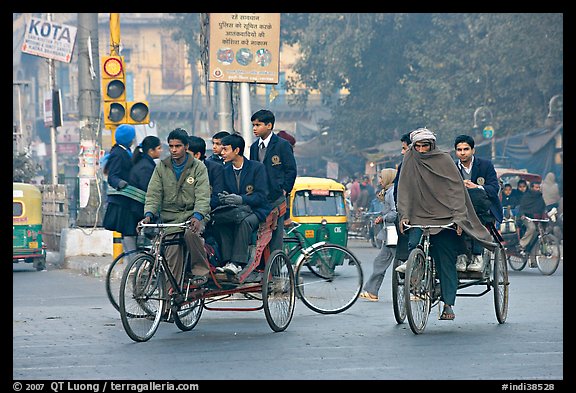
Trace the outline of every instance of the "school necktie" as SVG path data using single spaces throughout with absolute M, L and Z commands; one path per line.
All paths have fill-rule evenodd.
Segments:
M 266 148 L 264 142 L 260 142 L 258 156 L 260 162 L 263 162 L 266 152 Z

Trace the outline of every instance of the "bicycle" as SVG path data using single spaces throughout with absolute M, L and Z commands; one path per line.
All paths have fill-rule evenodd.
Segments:
M 556 236 L 549 232 L 548 224 L 551 219 L 534 219 L 526 216 L 526 219 L 536 223 L 537 233 L 526 247 L 526 252 L 522 253 L 519 248 L 520 233 L 519 228 L 515 231 L 509 234 L 503 234 L 508 255 L 508 263 L 511 269 L 518 271 L 523 270 L 530 259 L 530 268 L 537 267 L 543 275 L 551 275 L 555 273 L 560 263 L 560 241 Z
M 187 228 L 189 222 L 170 224 L 141 224 L 139 228 L 155 228 L 159 230 L 153 239 L 151 249 L 140 253 L 126 266 L 121 280 L 119 306 L 123 327 L 130 338 L 138 342 L 147 341 L 154 335 L 162 321 L 175 323 L 182 332 L 192 330 L 197 324 L 202 314 L 203 309 L 227 311 L 255 311 L 263 309 L 268 323 L 272 330 L 278 332 L 286 329 L 292 318 L 295 304 L 294 273 L 289 259 L 281 249 L 271 253 L 266 260 L 263 277 L 259 282 L 248 282 L 247 277 L 260 264 L 260 259 L 271 237 L 271 225 L 275 222 L 278 212 L 272 212 L 264 223 L 260 224 L 257 235 L 256 251 L 247 267 L 235 280 L 224 281 L 216 277 L 212 270 L 211 279 L 205 286 L 194 287 L 186 272 L 191 262 L 189 257 L 185 257 L 185 265 L 180 277 L 174 277 L 165 259 L 166 235 L 165 230 L 169 227 Z M 207 303 L 217 302 L 236 293 L 250 294 L 261 293 L 261 297 L 251 295 L 252 300 L 259 300 L 263 303 L 257 307 L 209 307 Z M 169 281 L 172 290 L 166 291 L 166 285 Z
M 296 296 L 300 298 L 307 307 L 316 312 L 323 314 L 333 314 L 340 313 L 350 308 L 357 300 L 361 291 L 363 283 L 363 274 L 359 260 L 345 247 L 324 242 L 317 242 L 310 246 L 306 246 L 305 240 L 302 234 L 295 230 L 300 224 L 293 222 L 291 227 L 284 236 L 284 249 L 290 260 L 295 266 Z
M 405 228 L 421 228 L 423 232 L 419 243 L 416 248 L 411 251 L 409 255 L 403 281 L 406 312 L 411 330 L 415 334 L 421 334 L 425 329 L 431 309 L 440 303 L 441 290 L 435 264 L 430 254 L 430 230 L 434 228 L 440 228 L 444 230 L 455 230 L 455 223 L 443 225 L 412 225 L 404 224 Z M 470 297 L 482 296 L 491 290 L 494 290 L 494 300 L 496 316 L 499 323 L 504 323 L 507 317 L 509 284 L 506 263 L 506 255 L 501 236 L 492 224 L 488 224 L 487 228 L 496 242 L 496 246 L 493 251 L 485 250 L 483 254 L 485 261 L 485 269 L 481 272 L 458 272 L 458 290 L 476 285 L 485 285 L 486 289 L 478 293 L 469 293 L 457 294 L 457 296 Z
M 105 279 L 105 288 L 108 299 L 114 308 L 119 312 L 119 294 L 122 275 L 125 268 L 132 259 L 136 258 L 135 254 L 139 253 L 150 252 L 151 248 L 151 244 L 139 245 L 137 240 L 137 248 L 133 250 L 123 252 L 114 259 L 108 267 Z

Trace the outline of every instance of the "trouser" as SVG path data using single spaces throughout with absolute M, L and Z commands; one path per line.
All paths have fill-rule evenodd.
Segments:
M 136 236 L 124 236 L 123 234 L 121 241 L 123 249 L 123 252 L 127 252 L 136 249 Z
M 414 249 L 415 249 L 420 242 L 420 240 L 422 236 L 423 230 L 420 228 L 410 228 L 408 231 L 408 254 Z
M 394 258 L 396 251 L 396 247 L 388 247 L 383 241 L 380 251 L 373 261 L 373 270 L 371 275 L 364 286 L 364 290 L 372 294 L 377 295 L 382 283 L 385 276 L 386 271 L 392 262 Z
M 430 252 L 435 263 L 440 282 L 441 292 L 441 300 L 448 305 L 454 305 L 455 301 L 458 283 L 458 279 L 456 267 L 456 263 L 458 252 L 457 242 L 461 239 L 454 230 L 445 229 L 440 231 L 438 234 L 430 236 L 431 247 Z
M 277 225 L 276 229 L 272 233 L 272 237 L 269 243 L 269 248 L 271 253 L 276 250 L 281 250 L 283 247 L 284 225 L 284 215 L 279 215 L 277 221 Z M 277 208 L 281 203 L 286 201 L 286 198 L 283 194 L 281 197 L 277 198 L 278 199 L 271 203 L 274 208 Z
M 186 229 L 184 233 L 184 242 L 190 254 L 191 268 L 192 275 L 207 275 L 210 270 L 204 246 L 204 241 L 202 237 L 188 229 Z M 184 253 L 185 249 L 183 244 L 179 244 L 175 245 L 166 246 L 165 253 L 166 261 L 172 273 L 178 282 L 181 278 L 184 264 Z M 165 236 L 165 241 L 172 240 L 180 237 L 180 233 L 176 233 Z M 167 289 L 171 288 L 170 282 L 167 283 Z
M 236 264 L 246 265 L 248 261 L 249 249 L 252 234 L 258 227 L 260 223 L 258 217 L 253 213 L 245 218 L 239 225 L 218 226 L 218 231 L 220 232 L 221 246 L 221 253 L 224 261 L 230 261 Z
M 533 222 L 526 219 L 522 219 L 522 221 L 526 229 L 524 236 L 520 239 L 519 243 L 522 248 L 526 249 L 528 245 L 531 241 L 536 231 L 536 224 Z

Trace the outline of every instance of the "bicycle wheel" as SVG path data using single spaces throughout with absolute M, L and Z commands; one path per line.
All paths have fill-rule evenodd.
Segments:
M 427 323 L 431 307 L 431 302 L 433 287 L 432 271 L 426 262 L 426 257 L 424 253 L 420 248 L 413 249 L 409 255 L 405 275 L 405 284 L 404 286 L 406 303 L 406 312 L 411 330 L 415 334 L 419 334 L 423 333 Z
M 404 286 L 404 279 L 404 275 L 400 273 L 395 271 L 396 267 L 397 267 L 404 262 L 394 258 L 392 270 L 392 295 L 394 315 L 397 323 L 400 324 L 404 323 L 406 316 L 406 310 Z
M 149 340 L 155 333 L 160 323 L 165 301 L 165 289 L 163 277 L 159 278 L 162 273 L 159 272 L 153 257 L 149 255 L 144 254 L 139 256 L 129 263 L 123 274 L 120 290 L 120 296 L 119 309 L 123 326 L 129 337 L 135 341 L 140 342 Z
M 509 265 L 512 270 L 516 271 L 520 271 L 524 269 L 527 263 L 528 259 L 527 257 L 523 257 L 519 255 L 515 255 L 510 253 L 507 255 L 508 263 Z
M 301 257 L 296 266 L 295 276 L 297 285 L 296 290 L 303 303 L 313 311 L 323 314 L 334 314 L 342 312 L 351 307 L 357 300 L 361 291 L 363 283 L 363 272 L 359 261 L 348 249 L 342 246 L 333 244 L 322 244 L 315 249 L 306 257 Z M 307 269 L 302 269 L 305 264 Z
M 269 326 L 276 332 L 284 331 L 288 326 L 293 316 L 295 305 L 295 296 L 294 273 L 290 260 L 282 250 L 275 250 L 269 257 L 266 263 L 262 288 L 262 296 L 264 312 Z
M 530 258 L 535 261 L 540 271 L 543 275 L 552 275 L 558 268 L 560 261 L 560 243 L 557 237 L 551 234 L 546 234 L 540 238 L 532 248 Z
M 180 330 L 185 331 L 189 331 L 193 329 L 197 324 L 201 317 L 204 306 L 204 299 L 202 298 L 196 300 L 192 302 L 185 302 L 178 307 L 176 312 L 174 315 L 174 321 L 176 325 Z
M 132 260 L 136 257 L 135 253 L 147 253 L 148 249 L 144 248 L 137 249 L 122 253 L 114 259 L 108 268 L 105 281 L 105 286 L 107 295 L 110 302 L 117 311 L 119 311 L 119 298 L 120 286 L 124 270 L 131 260 Z
M 492 265 L 492 271 L 493 277 L 492 284 L 494 295 L 495 310 L 497 319 L 500 324 L 506 322 L 508 307 L 509 283 L 505 249 L 500 244 L 494 251 L 490 253 Z

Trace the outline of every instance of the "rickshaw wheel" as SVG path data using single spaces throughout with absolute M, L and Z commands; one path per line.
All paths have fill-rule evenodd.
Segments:
M 293 268 L 290 260 L 282 250 L 276 250 L 269 256 L 265 269 L 262 288 L 262 294 L 263 306 L 267 321 L 272 330 L 276 332 L 284 331 L 288 326 L 292 318 L 295 306 L 295 289 Z
M 334 244 L 323 244 L 318 246 L 306 257 L 299 260 L 296 266 L 295 274 L 297 285 L 296 289 L 302 302 L 313 311 L 324 314 L 334 314 L 342 312 L 348 309 L 357 301 L 363 285 L 363 274 L 360 262 L 346 247 Z M 308 274 L 309 269 L 314 274 Z M 305 271 L 302 266 L 308 267 Z
M 38 271 L 46 270 L 46 257 L 44 256 L 41 258 L 35 258 L 33 262 L 33 264 L 34 268 Z
M 174 315 L 174 321 L 176 325 L 180 330 L 185 331 L 190 331 L 196 326 L 200 319 L 204 306 L 204 299 L 202 298 L 191 302 L 186 302 L 178 307 Z
M 394 316 L 398 324 L 404 323 L 406 316 L 406 309 L 404 283 L 404 278 L 400 275 L 404 276 L 404 274 L 395 271 L 396 267 L 397 267 L 403 262 L 395 258 L 393 264 L 392 275 L 392 292 L 393 306 Z
M 505 249 L 501 246 L 498 246 L 490 255 L 493 263 L 492 268 L 493 277 L 492 284 L 494 295 L 494 300 L 496 316 L 499 323 L 501 324 L 506 322 L 508 307 L 509 283 Z

